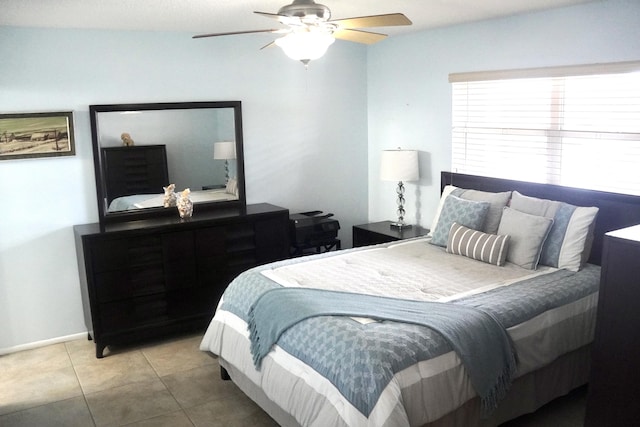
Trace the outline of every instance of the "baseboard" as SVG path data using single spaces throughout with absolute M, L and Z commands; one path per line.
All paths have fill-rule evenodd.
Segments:
M 86 331 L 82 333 L 80 333 L 66 336 L 58 337 L 46 340 L 34 342 L 6 348 L 0 348 L 0 356 L 3 355 L 17 352 L 27 350 L 29 350 L 54 344 L 70 341 L 82 339 L 86 340 L 88 336 Z

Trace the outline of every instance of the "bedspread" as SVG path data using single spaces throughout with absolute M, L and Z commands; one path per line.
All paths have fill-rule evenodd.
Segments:
M 493 316 L 479 309 L 459 304 L 406 300 L 351 293 L 300 288 L 276 288 L 263 293 L 250 309 L 248 326 L 250 331 L 251 349 L 255 365 L 259 370 L 261 361 L 284 332 L 304 320 L 319 316 L 365 316 L 375 320 L 400 322 L 424 326 L 435 331 L 442 336 L 461 359 L 470 377 L 471 382 L 482 401 L 483 412 L 487 414 L 494 409 L 506 393 L 516 369 L 516 357 L 510 338 L 502 326 Z M 342 392 L 356 407 L 360 402 L 361 390 L 342 388 Z M 383 372 L 381 359 L 370 359 L 370 370 Z M 374 406 L 358 407 L 367 417 Z M 372 387 L 375 400 L 383 390 L 378 387 Z M 391 378 L 386 378 L 387 382 L 379 381 L 385 386 Z M 282 305 L 287 310 L 279 310 Z
M 344 396 L 352 396 L 348 401 L 363 414 L 364 418 L 353 415 L 343 404 L 332 403 L 348 425 L 359 425 L 371 413 L 369 422 L 363 424 L 422 424 L 438 417 L 438 413 L 446 413 L 460 403 L 449 403 L 446 396 L 427 397 L 431 399 L 443 399 L 446 403 L 435 409 L 406 408 L 406 415 L 398 415 L 396 399 L 401 399 L 399 389 L 422 380 L 407 377 L 408 373 L 430 376 L 443 370 L 451 370 L 451 346 L 439 334 L 424 326 L 388 321 L 356 321 L 349 317 L 323 316 L 304 320 L 283 333 L 272 355 L 268 356 L 274 363 L 291 365 L 292 357 L 321 374 Z M 466 263 L 471 262 L 469 282 L 474 282 L 469 288 L 454 286 L 456 292 L 440 295 L 437 291 L 435 299 L 452 300 L 456 304 L 479 308 L 491 314 L 507 328 L 519 351 L 523 349 L 517 376 L 538 368 L 564 352 L 584 345 L 590 341 L 592 334 L 591 323 L 587 322 L 585 331 L 564 333 L 557 338 L 562 344 L 539 341 L 549 340 L 548 334 L 539 335 L 537 331 L 554 324 L 570 323 L 572 316 L 580 317 L 584 311 L 595 311 L 600 267 L 588 265 L 578 273 L 555 269 L 522 273 L 517 278 L 506 269 L 498 270 L 503 276 L 500 284 L 492 287 L 475 281 L 475 268 L 488 268 L 475 261 L 454 256 L 463 263 L 457 273 L 464 275 Z M 224 349 L 224 342 L 239 334 L 247 336 L 246 325 L 250 306 L 267 290 L 281 287 L 272 273 L 280 268 L 294 267 L 305 260 L 296 259 L 254 269 L 242 274 L 227 289 L 217 313 L 203 341 L 201 348 L 228 358 L 242 347 Z M 296 278 L 294 285 L 313 286 L 291 268 L 283 282 Z M 257 384 L 261 384 L 260 374 L 238 360 L 239 367 Z M 289 409 L 303 425 L 310 416 L 305 409 Z M 423 282 L 426 276 L 418 275 L 414 291 L 420 296 Z M 263 384 L 267 393 L 279 393 L 277 384 Z M 388 249 L 412 252 L 410 248 L 389 244 Z M 463 402 L 470 397 L 464 391 L 453 400 Z M 285 396 L 272 396 L 273 401 L 288 400 Z M 320 260 L 334 256 L 330 253 L 312 259 Z M 420 255 L 413 260 L 418 264 L 426 262 Z M 381 293 L 377 283 L 371 293 Z M 346 252 L 335 257 L 344 261 Z M 292 375 L 309 376 L 296 370 Z M 425 242 L 411 242 L 412 245 L 425 245 Z M 315 389 L 326 389 L 323 385 L 315 385 Z M 271 271 L 266 278 L 262 270 Z M 311 385 L 317 380 L 305 379 Z M 385 265 L 375 268 L 383 272 Z M 354 255 L 350 262 L 359 262 Z M 386 409 L 379 409 L 382 400 Z M 332 402 L 336 397 L 327 397 Z

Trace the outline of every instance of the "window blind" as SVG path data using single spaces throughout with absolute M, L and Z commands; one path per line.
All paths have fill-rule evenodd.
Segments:
M 544 69 L 531 71 L 532 78 L 523 77 L 524 70 L 513 73 L 506 72 L 458 74 L 450 76 L 452 83 L 452 170 L 463 173 L 556 184 L 630 194 L 640 195 L 640 63 L 625 63 L 606 67 L 602 65 L 593 66 L 593 74 L 588 74 L 589 66 L 580 66 L 578 75 L 565 75 L 577 70 L 574 66 L 562 70 L 547 69 L 548 77 L 541 76 Z

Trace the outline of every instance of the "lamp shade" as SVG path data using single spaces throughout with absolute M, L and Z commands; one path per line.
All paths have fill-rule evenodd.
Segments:
M 323 56 L 326 52 L 328 48 L 336 39 L 329 33 L 320 31 L 302 31 L 300 32 L 293 32 L 285 36 L 275 40 L 275 44 L 282 48 L 286 55 L 292 59 L 296 60 L 305 61 L 315 60 Z
M 418 151 L 414 150 L 386 150 L 382 151 L 380 176 L 381 180 L 390 181 L 415 181 L 419 179 L 419 172 Z
M 236 157 L 235 142 L 231 141 L 224 141 L 220 142 L 214 142 L 214 159 L 235 159 Z

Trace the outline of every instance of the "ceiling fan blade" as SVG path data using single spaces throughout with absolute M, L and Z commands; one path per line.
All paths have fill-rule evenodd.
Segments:
M 265 17 L 274 19 L 278 20 L 281 24 L 291 26 L 298 26 L 303 25 L 301 18 L 297 16 L 289 16 L 280 14 L 268 13 L 264 12 L 254 11 L 254 13 Z
M 332 34 L 335 38 L 358 43 L 368 44 L 372 44 L 380 41 L 386 38 L 388 36 L 384 34 L 351 29 L 346 28 L 344 29 L 339 29 L 333 32 Z
M 368 16 L 356 17 L 330 21 L 330 22 L 338 25 L 342 28 L 367 28 L 372 27 L 395 26 L 411 25 L 412 23 L 403 13 L 394 13 L 392 14 L 388 14 Z
M 204 34 L 192 36 L 195 40 L 197 38 L 214 37 L 219 36 L 236 35 L 240 34 L 261 33 L 276 33 L 282 31 L 278 29 L 266 29 L 264 30 L 252 30 L 242 31 L 228 32 L 216 33 Z
M 286 16 L 273 13 L 262 12 L 258 11 L 254 11 L 254 13 L 265 17 L 274 19 L 278 20 Z
M 261 50 L 275 46 L 276 46 L 275 41 L 273 41 L 261 47 L 260 50 Z

